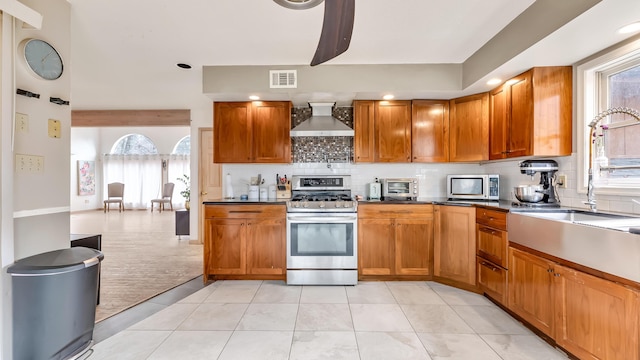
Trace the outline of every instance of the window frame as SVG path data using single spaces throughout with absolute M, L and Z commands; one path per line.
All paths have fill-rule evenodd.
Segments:
M 606 96 L 601 94 L 599 90 L 601 86 L 607 86 L 607 84 L 602 85 L 602 73 L 609 73 L 615 69 L 620 69 L 623 63 L 629 64 L 640 61 L 640 38 L 635 38 L 635 40 L 626 42 L 619 46 L 607 49 L 593 56 L 580 64 L 576 66 L 577 98 L 576 124 L 577 128 L 575 133 L 577 138 L 577 176 L 578 180 L 577 193 L 586 194 L 587 190 L 587 176 L 589 167 L 588 160 L 588 154 L 590 142 L 588 125 L 594 117 L 606 108 L 608 100 L 602 100 Z M 640 177 L 637 182 L 629 184 L 597 184 L 596 193 L 600 195 L 611 195 L 634 196 L 640 195 Z

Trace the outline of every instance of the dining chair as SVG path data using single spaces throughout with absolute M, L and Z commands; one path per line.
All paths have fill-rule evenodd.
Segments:
M 110 210 L 110 204 L 113 203 L 118 204 L 119 213 L 120 212 L 125 210 L 123 202 L 124 188 L 124 184 L 118 182 L 108 183 L 108 198 L 104 202 L 104 211 L 105 213 Z
M 163 184 L 162 198 L 154 199 L 151 200 L 151 210 L 153 213 L 154 205 L 157 202 L 159 212 L 162 212 L 165 208 L 165 204 L 170 204 L 170 210 L 173 211 L 172 202 L 172 198 L 175 184 L 171 182 Z

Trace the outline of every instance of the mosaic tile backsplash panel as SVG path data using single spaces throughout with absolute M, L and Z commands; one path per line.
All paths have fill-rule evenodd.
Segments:
M 349 163 L 353 162 L 353 137 L 331 137 L 296 137 L 292 138 L 292 158 L 294 163 Z M 332 113 L 334 117 L 353 129 L 353 108 L 349 107 L 334 107 Z M 292 108 L 292 128 L 311 117 L 312 113 L 311 108 L 308 107 Z

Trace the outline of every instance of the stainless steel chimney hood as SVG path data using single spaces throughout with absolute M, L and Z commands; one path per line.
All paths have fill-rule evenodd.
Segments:
M 290 134 L 292 137 L 315 136 L 354 136 L 354 130 L 339 120 L 332 117 L 332 109 L 335 103 L 309 103 L 312 109 L 312 117 L 306 120 L 291 130 Z

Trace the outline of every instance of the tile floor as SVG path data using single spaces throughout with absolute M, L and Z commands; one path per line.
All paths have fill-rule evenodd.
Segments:
M 399 359 L 472 359 L 477 360 L 568 359 L 563 353 L 553 348 L 484 297 L 434 282 L 362 282 L 355 286 L 288 286 L 278 281 L 220 281 L 207 286 L 96 344 L 89 359 L 217 359 L 221 360 L 282 359 L 382 359 L 386 360 Z

